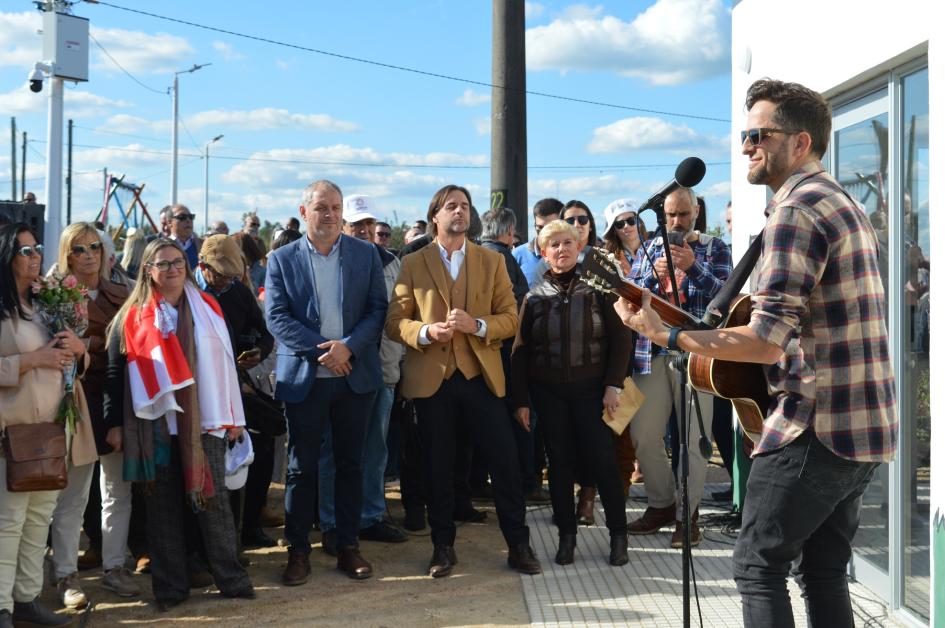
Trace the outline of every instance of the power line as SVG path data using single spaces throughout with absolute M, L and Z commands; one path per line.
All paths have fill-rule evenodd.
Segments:
M 90 131 L 94 133 L 107 134 L 132 138 L 160 142 L 166 142 L 168 138 L 160 138 L 133 134 L 121 132 L 100 128 L 86 127 L 82 125 L 74 124 L 74 128 Z
M 142 87 L 152 92 L 164 95 L 169 93 L 165 90 L 158 90 L 147 85 L 138 79 L 122 66 L 104 47 L 90 32 L 89 35 L 90 39 L 96 44 L 112 63 L 136 83 Z
M 101 5 L 170 22 L 181 24 L 213 32 L 313 53 L 344 60 L 446 80 L 492 88 L 513 90 L 513 88 L 482 81 L 478 81 L 434 72 L 357 57 L 243 33 L 197 23 L 121 6 L 98 0 L 84 0 L 92 4 Z M 666 116 L 729 123 L 728 119 L 665 111 L 576 98 L 549 93 L 525 90 L 525 94 L 564 101 Z

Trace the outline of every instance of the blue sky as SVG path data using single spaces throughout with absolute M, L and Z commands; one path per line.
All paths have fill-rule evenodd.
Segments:
M 449 182 L 469 186 L 476 206 L 488 207 L 491 89 L 272 44 L 124 11 L 111 6 L 78 3 L 73 13 L 90 19 L 92 35 L 127 72 L 123 72 L 92 42 L 90 82 L 66 88 L 65 112 L 75 123 L 73 218 L 92 219 L 102 204 L 102 167 L 145 185 L 144 201 L 155 214 L 170 199 L 171 98 L 165 93 L 176 72 L 204 62 L 213 65 L 180 77 L 180 154 L 178 198 L 202 218 L 204 206 L 204 144 L 219 133 L 225 137 L 210 149 L 210 215 L 236 227 L 243 212 L 256 209 L 262 218 L 275 222 L 297 214 L 301 189 L 317 177 L 335 180 L 346 193 L 373 194 L 382 216 L 410 221 L 423 215 L 434 190 Z M 677 162 L 692 154 L 709 162 L 706 178 L 696 190 L 707 197 L 710 225 L 720 224 L 729 193 L 730 91 L 730 5 L 722 0 L 662 0 L 580 4 L 548 1 L 526 3 L 527 89 L 624 107 L 618 108 L 528 96 L 529 204 L 547 196 L 584 200 L 600 218 L 608 202 L 626 197 L 641 201 L 672 177 Z M 149 11 L 167 17 L 328 52 L 487 83 L 491 82 L 491 3 L 487 0 L 440 0 L 283 3 L 164 0 L 160 3 L 113 0 L 112 4 Z M 26 75 L 41 55 L 40 14 L 26 0 L 0 2 L 0 117 L 6 142 L 10 115 L 29 136 L 27 186 L 43 201 L 47 90 L 36 96 L 27 89 Z M 10 150 L 0 150 L 0 198 L 10 195 Z M 682 115 L 643 113 L 626 106 Z

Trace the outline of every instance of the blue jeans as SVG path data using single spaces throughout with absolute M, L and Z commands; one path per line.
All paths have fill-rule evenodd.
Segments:
M 388 459 L 387 440 L 391 409 L 394 399 L 394 387 L 385 385 L 377 391 L 366 428 L 362 458 L 362 499 L 360 528 L 366 528 L 381 520 L 386 512 L 386 504 L 384 488 L 384 474 Z M 319 464 L 319 512 L 320 526 L 323 531 L 335 528 L 335 466 L 332 451 L 332 429 L 326 429 Z
M 323 433 L 330 424 L 334 436 L 332 446 L 337 471 L 334 483 L 335 494 L 339 496 L 336 505 L 338 536 L 338 547 L 357 546 L 359 516 L 361 511 L 362 474 L 361 469 L 362 452 L 366 424 L 376 393 L 357 393 L 353 392 L 344 377 L 316 379 L 306 399 L 300 403 L 286 403 L 286 415 L 288 427 L 288 462 L 285 503 L 286 513 L 285 536 L 292 551 L 310 552 L 309 534 L 314 524 L 319 462 Z
M 841 628 L 854 626 L 845 570 L 852 554 L 851 543 L 858 527 L 861 498 L 879 463 L 853 461 L 838 457 L 821 443 L 810 429 L 784 448 L 756 457 L 750 471 L 740 533 L 734 551 L 734 575 L 742 600 L 744 625 L 748 627 L 794 627 L 794 621 L 785 579 L 791 573 L 799 584 L 805 600 L 810 627 Z

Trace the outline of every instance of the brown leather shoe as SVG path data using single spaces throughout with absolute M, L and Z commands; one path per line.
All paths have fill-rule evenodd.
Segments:
M 445 577 L 450 575 L 453 567 L 457 564 L 458 560 L 453 547 L 445 545 L 436 545 L 428 567 L 428 572 L 431 577 L 436 578 Z
M 592 526 L 595 522 L 594 502 L 597 494 L 596 488 L 592 487 L 580 487 L 578 503 L 576 509 L 576 516 L 580 525 Z
M 372 565 L 362 557 L 357 546 L 340 546 L 338 550 L 337 568 L 353 579 L 366 579 L 371 577 L 373 573 Z
M 657 533 L 661 528 L 674 522 L 676 509 L 675 503 L 663 508 L 647 507 L 643 516 L 627 525 L 629 534 L 642 535 Z
M 282 577 L 283 583 L 288 586 L 298 586 L 306 583 L 311 572 L 308 553 L 301 551 L 290 551 L 288 557 L 288 562 Z
M 523 574 L 532 575 L 540 574 L 542 570 L 541 564 L 535 555 L 534 551 L 526 541 L 510 548 L 508 554 L 507 562 L 508 566 Z
M 690 542 L 692 548 L 696 546 L 702 541 L 702 535 L 698 523 L 699 513 L 697 508 L 692 515 L 690 527 Z M 682 521 L 676 521 L 676 527 L 671 540 L 670 547 L 676 549 L 682 549 L 684 537 L 684 529 Z

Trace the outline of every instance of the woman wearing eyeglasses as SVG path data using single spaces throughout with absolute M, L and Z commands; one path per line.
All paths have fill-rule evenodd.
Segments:
M 33 310 L 31 284 L 39 278 L 43 250 L 26 224 L 17 223 L 0 227 L 0 432 L 14 425 L 52 422 L 56 418 L 63 395 L 63 373 L 77 361 L 84 365 L 85 346 L 72 332 L 62 332 L 51 338 L 47 327 Z M 0 626 L 12 626 L 14 622 L 33 625 L 54 626 L 70 623 L 70 617 L 54 614 L 37 600 L 43 586 L 43 562 L 50 519 L 60 491 L 9 492 L 7 488 L 7 462 L 0 447 Z M 88 463 L 94 459 L 94 445 L 90 431 L 82 431 L 73 438 L 69 462 Z M 76 380 L 76 390 L 81 391 L 81 383 Z M 80 410 L 84 398 L 79 394 Z
M 83 380 L 100 468 L 99 484 L 101 503 L 92 506 L 101 509 L 101 537 L 87 529 L 90 539 L 94 539 L 90 551 L 101 552 L 104 572 L 103 587 L 123 597 L 139 596 L 140 590 L 124 566 L 131 510 L 131 485 L 122 478 L 122 457 L 120 451 L 120 425 L 106 425 L 103 407 L 103 396 L 107 358 L 105 343 L 105 328 L 129 296 L 129 289 L 124 285 L 111 280 L 104 242 L 93 224 L 79 221 L 65 228 L 60 239 L 57 269 L 60 274 L 71 274 L 89 290 L 88 314 L 89 324 L 84 336 L 90 361 Z M 83 608 L 88 601 L 77 575 L 80 532 L 89 496 L 94 467 L 93 463 L 69 469 L 69 485 L 61 492 L 52 520 L 53 564 L 60 601 L 67 608 Z
M 109 424 L 123 424 L 121 443 L 126 480 L 146 483 L 147 533 L 153 592 L 160 609 L 165 610 L 187 599 L 190 593 L 184 523 L 184 508 L 191 508 L 196 514 L 210 572 L 220 592 L 226 597 L 255 598 L 253 587 L 246 572 L 238 560 L 235 528 L 224 480 L 226 442 L 240 437 L 245 423 L 231 340 L 217 301 L 196 286 L 183 248 L 171 239 L 152 240 L 144 251 L 140 279 L 108 330 L 108 364 L 104 410 Z

